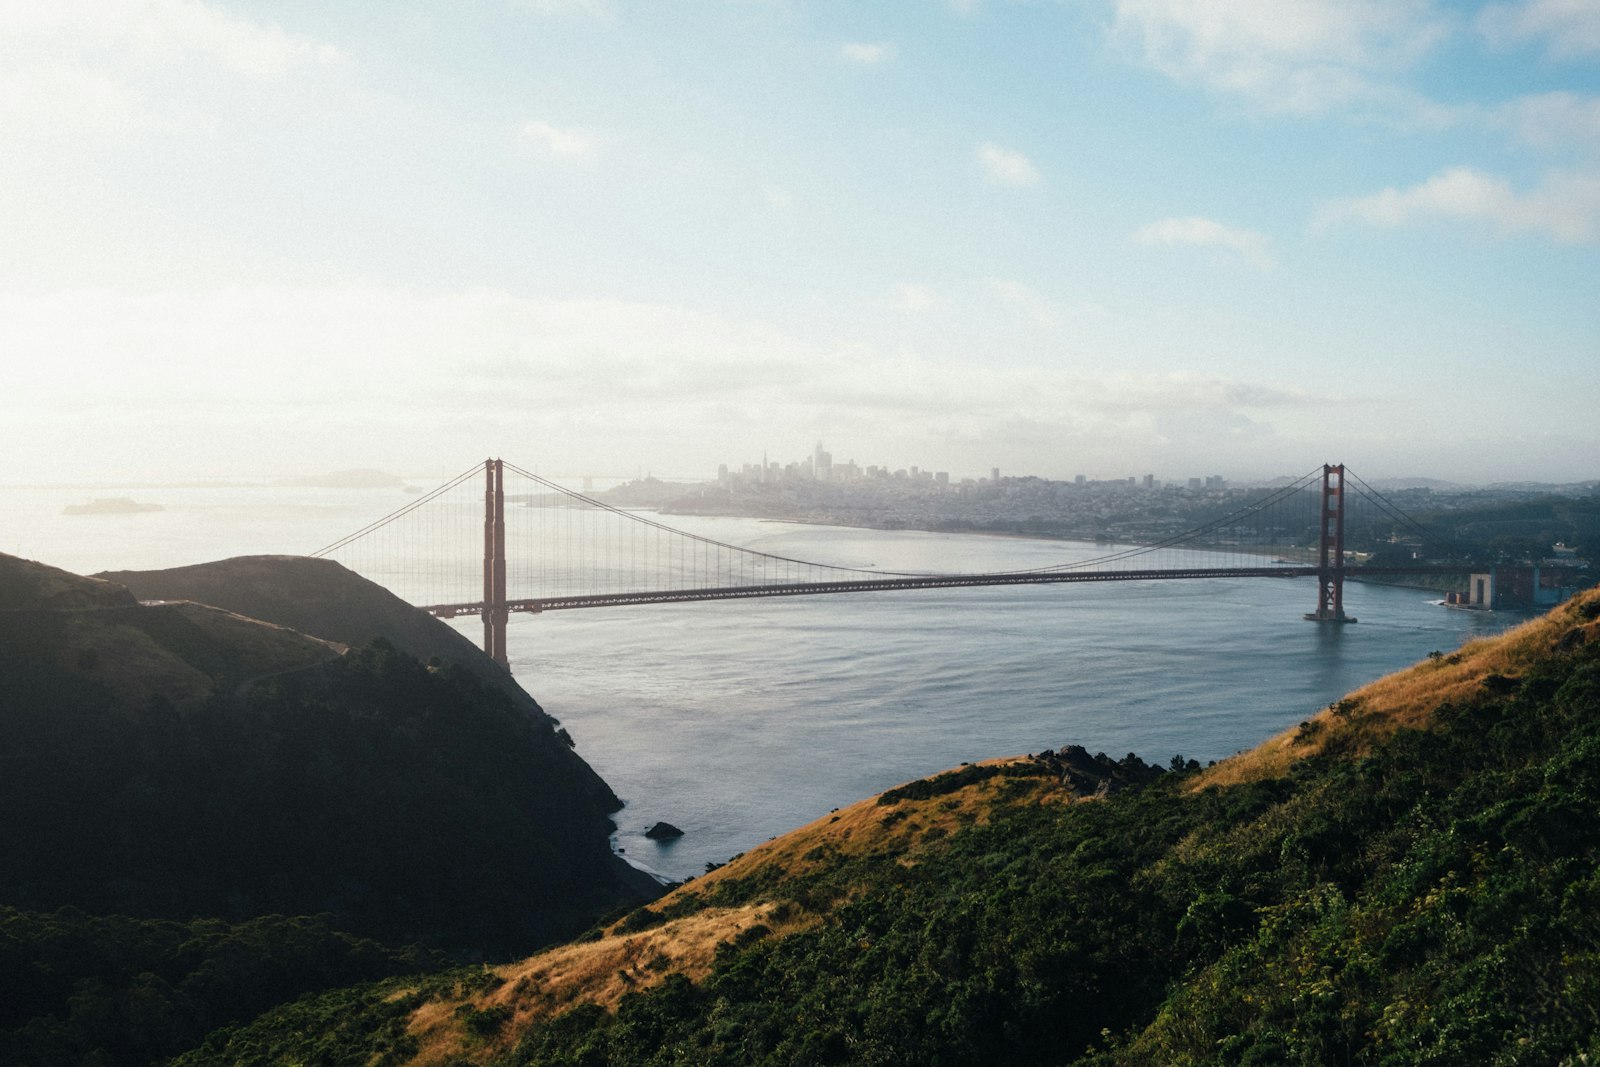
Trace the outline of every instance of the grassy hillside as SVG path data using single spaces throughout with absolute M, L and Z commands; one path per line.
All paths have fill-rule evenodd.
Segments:
M 96 576 L 127 588 L 142 600 L 191 601 L 214 606 L 351 647 L 361 647 L 380 639 L 425 663 L 436 660 L 454 664 L 486 686 L 499 690 L 508 700 L 535 719 L 554 723 L 533 699 L 473 643 L 447 625 L 417 610 L 385 589 L 330 560 L 291 556 L 249 556 L 161 570 L 105 572 Z M 582 782 L 594 802 L 610 812 L 622 806 L 607 784 L 569 747 L 553 756 L 565 764 L 564 776 L 573 783 Z
M 123 586 L 104 580 L 89 579 L 40 563 L 20 559 L 0 553 L 0 611 L 51 609 L 76 609 L 132 606 L 136 601 L 132 593 Z
M 126 589 L 0 555 L 0 1013 L 0 1062 L 150 1062 L 137 1049 L 181 1050 L 209 1030 L 308 990 L 408 968 L 440 951 L 454 958 L 509 958 L 583 929 L 599 915 L 652 895 L 622 874 L 608 844 L 607 791 L 542 715 L 453 663 L 426 665 L 382 640 L 353 648 L 193 602 L 139 605 Z M 117 1019 L 136 1019 L 139 1041 L 109 1041 Z M 292 960 L 256 981 L 273 952 Z M 301 925 L 270 916 L 319 916 Z
M 506 676 L 469 641 L 448 626 L 415 609 L 381 587 L 362 578 L 332 560 L 290 556 L 250 556 L 160 570 L 103 572 L 95 577 L 128 589 L 141 600 L 191 601 L 211 605 L 255 619 L 267 621 L 351 647 L 364 646 L 379 638 L 425 662 L 435 657 L 458 664 L 485 683 L 499 685 Z M 515 685 L 505 687 L 509 695 L 533 705 L 531 699 Z
M 216 1035 L 182 1064 L 297 1062 L 315 1049 L 322 1062 L 549 1064 L 947 1063 L 1216 1064 L 1582 1063 L 1600 1057 L 1600 591 L 1587 594 L 1523 629 L 1431 659 L 1355 694 L 1260 750 L 1205 770 L 1187 766 L 1162 773 L 1133 759 L 1095 759 L 1078 750 L 966 767 L 837 812 L 734 861 L 579 941 L 520 962 L 433 980 L 357 987 L 273 1011 L 249 1027 Z

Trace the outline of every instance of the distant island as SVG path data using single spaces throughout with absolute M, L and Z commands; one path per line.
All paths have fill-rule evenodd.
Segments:
M 86 504 L 67 505 L 63 510 L 64 515 L 114 515 L 165 511 L 163 505 L 139 502 L 127 497 L 116 498 L 98 498 Z

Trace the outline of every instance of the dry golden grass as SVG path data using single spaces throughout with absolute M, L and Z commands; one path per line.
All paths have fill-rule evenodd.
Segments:
M 1517 677 L 1534 661 L 1562 643 L 1600 640 L 1600 623 L 1588 615 L 1600 607 L 1599 588 L 1580 594 L 1547 614 L 1497 636 L 1469 641 L 1453 654 L 1430 658 L 1364 686 L 1333 707 L 1321 710 L 1309 720 L 1309 728 L 1297 727 L 1277 735 L 1256 748 L 1223 761 L 1196 776 L 1191 789 L 1230 785 L 1282 776 L 1298 760 L 1324 752 L 1334 745 L 1357 756 L 1369 751 L 1375 743 L 1403 728 L 1427 728 L 1439 707 L 1468 698 L 1478 692 L 1491 675 Z
M 595 940 L 555 948 L 494 972 L 502 980 L 493 990 L 432 1000 L 415 1011 L 408 1029 L 419 1040 L 418 1067 L 486 1060 L 506 1052 L 529 1025 L 585 1003 L 612 1010 L 627 992 L 648 989 L 675 973 L 697 981 L 711 972 L 718 946 L 757 926 L 767 926 L 769 937 L 783 937 L 822 921 L 818 913 L 758 900 L 735 908 L 708 906 L 646 930 L 628 932 L 619 921 Z M 1425 726 L 1442 703 L 1472 695 L 1490 675 L 1516 676 L 1534 659 L 1562 642 L 1600 640 L 1600 622 L 1585 618 L 1585 612 L 1600 610 L 1599 588 L 1540 618 L 1498 637 L 1470 642 L 1452 655 L 1430 659 L 1355 691 L 1337 710 L 1319 711 L 1310 730 L 1294 729 L 1195 776 L 1194 789 L 1243 782 L 1285 773 L 1294 761 L 1328 749 L 1335 742 L 1355 754 L 1400 728 Z M 1073 793 L 1049 777 L 995 778 L 925 799 L 880 806 L 874 797 L 851 805 L 778 838 L 669 893 L 652 906 L 656 911 L 704 897 L 723 880 L 754 878 L 768 885 L 861 855 L 888 855 L 909 866 L 934 842 L 967 826 L 985 823 L 999 805 L 1068 803 Z M 468 1035 L 465 1009 L 508 1008 L 509 1021 L 498 1037 L 486 1040 Z M 1286 808 L 1272 817 L 1288 821 L 1293 815 Z M 996 766 L 1018 760 L 1000 759 L 985 762 Z M 1197 846 L 1185 841 L 1174 854 Z
M 784 936 L 814 923 L 816 918 L 799 914 L 776 919 L 772 904 L 763 903 L 731 908 L 709 908 L 650 929 L 627 934 L 613 933 L 599 939 L 553 948 L 521 962 L 494 969 L 501 982 L 495 989 L 476 994 L 430 1001 L 414 1011 L 407 1031 L 418 1039 L 419 1051 L 410 1064 L 428 1067 L 470 1059 L 486 1059 L 506 1050 L 528 1026 L 585 1003 L 613 1010 L 626 993 L 648 989 L 675 973 L 697 981 L 710 973 L 718 946 L 757 926 L 767 926 L 771 936 Z M 509 1008 L 509 1022 L 498 1039 L 485 1040 L 469 1036 L 462 1009 Z
M 1074 794 L 1052 778 L 994 778 L 921 801 L 905 800 L 891 806 L 878 805 L 876 797 L 863 800 L 788 833 L 732 861 L 674 892 L 701 892 L 723 879 L 744 878 L 774 867 L 790 874 L 810 873 L 842 858 L 877 853 L 896 854 L 904 864 L 913 864 L 925 844 L 968 825 L 987 823 L 995 807 L 1003 783 L 1018 783 L 1009 789 L 1028 788 L 1026 799 L 1009 792 L 1005 804 L 1067 802 Z M 980 765 L 991 766 L 1022 762 L 1014 757 L 982 761 Z
M 451 1062 L 489 1059 L 511 1047 L 528 1026 L 581 1004 L 595 1004 L 612 1011 L 626 993 L 648 989 L 675 973 L 696 981 L 710 974 L 718 946 L 757 926 L 767 926 L 769 937 L 784 937 L 822 921 L 818 914 L 772 901 L 755 901 L 735 908 L 709 906 L 643 931 L 625 931 L 621 922 L 610 927 L 600 939 L 553 948 L 521 962 L 494 969 L 503 982 L 491 991 L 430 1001 L 413 1014 L 408 1030 L 420 1042 L 415 1067 L 434 1067 Z M 815 870 L 850 855 L 885 852 L 911 864 L 927 843 L 967 825 L 987 821 L 999 800 L 1000 782 L 1021 783 L 1010 787 L 1005 804 L 1066 802 L 1072 794 L 1049 778 L 996 779 L 923 800 L 880 806 L 874 798 L 864 800 L 782 836 L 667 894 L 651 907 L 660 910 L 691 896 L 702 897 L 721 881 L 778 870 L 792 874 Z M 498 1039 L 485 1041 L 468 1036 L 463 1007 L 481 1010 L 504 1006 L 511 1018 Z

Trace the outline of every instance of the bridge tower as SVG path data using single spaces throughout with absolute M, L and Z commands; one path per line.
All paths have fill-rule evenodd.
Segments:
M 510 669 L 506 649 L 506 631 L 508 619 L 503 462 L 499 459 L 486 459 L 484 464 L 486 481 L 485 496 L 483 594 L 484 651 L 509 674 Z
M 1318 566 L 1319 594 L 1316 612 L 1305 614 L 1307 620 L 1323 622 L 1354 623 L 1357 619 L 1344 613 L 1342 599 L 1345 565 L 1344 560 L 1345 466 L 1325 464 L 1323 468 L 1319 514 L 1319 561 Z

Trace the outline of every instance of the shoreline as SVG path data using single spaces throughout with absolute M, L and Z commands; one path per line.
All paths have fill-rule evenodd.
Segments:
M 630 511 L 647 511 L 659 516 L 719 519 L 728 518 L 749 519 L 757 522 L 849 530 L 866 530 L 882 532 L 903 532 L 973 536 L 1013 540 L 1040 541 L 1122 548 L 1152 547 L 1154 543 L 1148 541 L 1077 536 L 1059 534 L 973 528 L 952 529 L 923 526 L 777 517 L 740 513 L 667 510 L 657 506 L 631 508 Z M 1422 580 L 1394 580 L 1378 576 L 1364 577 L 1353 575 L 1347 578 L 1351 582 L 1437 593 L 1442 597 L 1450 591 Z M 1246 546 L 1191 545 L 1174 546 L 1196 551 L 1237 551 L 1295 565 L 1310 565 L 1312 550 L 1306 550 L 1308 558 L 1297 563 L 1287 559 L 1281 549 L 1254 551 Z

